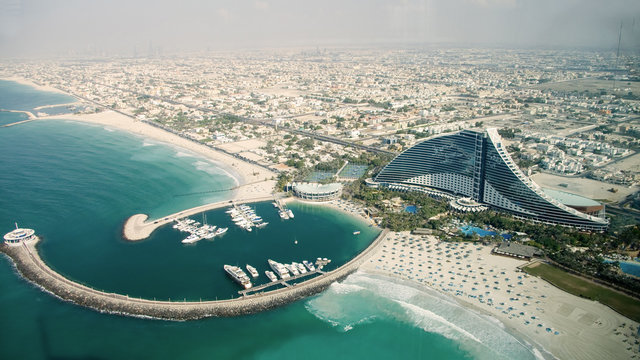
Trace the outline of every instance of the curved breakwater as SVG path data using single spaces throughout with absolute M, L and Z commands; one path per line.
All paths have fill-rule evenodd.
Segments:
M 67 279 L 47 266 L 39 256 L 34 243 L 17 246 L 1 245 L 0 250 L 12 259 L 17 269 L 23 277 L 51 293 L 64 300 L 102 312 L 122 314 L 130 316 L 147 317 L 170 320 L 193 320 L 208 317 L 228 317 L 254 313 L 278 307 L 321 292 L 334 282 L 342 279 L 356 270 L 382 241 L 389 231 L 384 229 L 369 246 L 350 261 L 339 268 L 325 274 L 292 286 L 263 293 L 258 293 L 235 299 L 197 302 L 179 301 L 161 301 L 133 298 L 120 294 L 103 292 Z

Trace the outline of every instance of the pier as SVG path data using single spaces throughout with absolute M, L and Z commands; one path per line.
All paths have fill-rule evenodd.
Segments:
M 19 273 L 30 282 L 61 299 L 106 313 L 171 320 L 193 320 L 212 316 L 221 317 L 239 316 L 267 310 L 288 304 L 323 291 L 334 282 L 344 278 L 356 270 L 380 246 L 388 232 L 385 228 L 368 247 L 346 264 L 334 270 L 300 283 L 268 292 L 251 294 L 234 299 L 210 301 L 159 301 L 129 297 L 125 295 L 100 291 L 67 279 L 50 268 L 41 259 L 36 249 L 37 242 L 23 243 L 19 246 L 0 245 L 0 250 L 12 260 Z
M 278 285 L 282 285 L 286 287 L 296 286 L 298 284 L 289 284 L 288 281 L 292 281 L 312 275 L 319 274 L 323 275 L 326 273 L 319 269 L 315 269 L 317 270 L 307 272 L 299 275 L 290 277 L 286 279 L 282 279 L 277 281 L 270 282 L 263 284 L 247 289 L 239 291 L 237 293 L 243 296 L 247 296 L 250 293 L 256 293 L 273 286 Z
M 29 119 L 22 120 L 8 124 L 0 125 L 0 127 L 4 128 L 5 127 L 9 127 L 18 125 L 36 120 L 37 120 L 37 117 L 32 113 L 28 111 L 0 109 L 0 112 L 5 112 L 22 113 L 27 115 Z
M 133 241 L 137 241 L 145 239 L 149 237 L 153 231 L 162 226 L 181 218 L 197 214 L 206 211 L 229 206 L 236 204 L 250 203 L 266 201 L 270 201 L 274 199 L 274 194 L 267 196 L 259 196 L 250 198 L 231 200 L 226 200 L 203 205 L 188 209 L 148 222 L 148 215 L 144 214 L 136 214 L 127 219 L 123 228 L 123 236 L 126 240 Z

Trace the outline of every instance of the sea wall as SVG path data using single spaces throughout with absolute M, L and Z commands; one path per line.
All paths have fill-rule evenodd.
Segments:
M 289 287 L 227 300 L 190 302 L 186 301 L 161 301 L 133 298 L 120 294 L 99 291 L 70 280 L 57 273 L 47 266 L 38 255 L 35 243 L 16 246 L 0 245 L 0 251 L 10 257 L 21 275 L 28 280 L 47 291 L 64 300 L 102 312 L 170 320 L 191 320 L 214 316 L 219 317 L 237 316 L 255 313 L 284 305 L 321 292 L 333 283 L 344 278 L 356 270 L 382 241 L 389 231 L 384 229 L 377 238 L 367 248 L 346 264 L 328 273 Z

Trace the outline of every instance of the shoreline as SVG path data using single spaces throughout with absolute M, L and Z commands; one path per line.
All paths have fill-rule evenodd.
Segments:
M 157 141 L 161 144 L 190 152 L 201 156 L 226 172 L 235 180 L 236 186 L 240 187 L 228 200 L 259 196 L 266 196 L 271 194 L 276 181 L 271 179 L 275 177 L 275 173 L 244 161 L 181 137 L 157 127 L 135 120 L 111 110 L 107 110 L 96 114 L 76 114 L 57 115 L 38 118 L 40 120 L 70 121 L 110 127 L 148 140 Z
M 552 353 L 543 348 L 531 338 L 525 335 L 517 329 L 509 326 L 485 309 L 471 303 L 461 302 L 457 299 L 449 294 L 445 293 L 416 281 L 403 278 L 387 272 L 368 269 L 364 269 L 360 267 L 357 272 L 366 276 L 377 277 L 383 280 L 400 284 L 404 286 L 410 287 L 418 291 L 432 292 L 445 299 L 453 301 L 461 308 L 487 320 L 499 326 L 507 333 L 512 336 L 520 343 L 524 346 L 532 350 L 537 359 L 541 358 L 546 360 L 557 359 Z
M 282 200 L 286 203 L 293 202 L 298 202 L 303 204 L 327 207 L 339 212 L 343 213 L 356 219 L 361 222 L 367 224 L 367 226 L 371 225 L 375 227 L 379 227 L 369 218 L 364 216 L 362 207 L 352 202 L 346 200 L 340 199 L 323 202 L 307 201 L 297 198 L 295 196 L 291 196 Z
M 189 151 L 203 157 L 228 173 L 236 182 L 236 186 L 252 184 L 241 188 L 232 195 L 229 200 L 239 199 L 247 197 L 264 196 L 271 194 L 276 182 L 274 172 L 229 155 L 162 129 L 145 123 L 111 110 L 106 110 L 99 113 L 91 114 L 68 114 L 37 117 L 36 120 L 62 120 L 107 126 L 143 138 L 157 141 L 165 145 Z M 40 91 L 53 92 L 66 95 L 78 100 L 76 96 L 51 86 L 38 84 L 28 79 L 16 76 L 0 78 L 2 80 L 15 82 L 22 85 L 30 86 Z M 60 106 L 65 104 L 49 104 L 43 106 Z
M 407 232 L 390 233 L 378 250 L 360 267 L 359 271 L 410 281 L 417 286 L 438 292 L 450 298 L 461 306 L 488 316 L 500 322 L 512 335 L 525 341 L 535 348 L 557 358 L 588 359 L 619 358 L 638 358 L 637 331 L 639 324 L 619 314 L 605 305 L 569 294 L 538 278 L 523 272 L 518 268 L 530 262 L 491 254 L 491 247 L 469 243 L 440 242 L 433 236 L 412 235 Z
M 21 85 L 24 85 L 32 87 L 38 90 L 48 92 L 52 92 L 69 96 L 77 99 L 76 97 L 50 85 L 46 85 L 40 84 L 28 79 L 22 77 L 16 76 L 11 76 L 7 77 L 0 77 L 0 80 L 9 81 L 17 83 Z M 49 104 L 52 105 L 54 104 Z M 60 104 L 63 105 L 65 104 Z

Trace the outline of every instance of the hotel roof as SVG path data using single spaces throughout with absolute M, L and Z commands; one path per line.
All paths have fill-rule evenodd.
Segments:
M 578 195 L 562 191 L 555 190 L 549 189 L 543 189 L 546 194 L 551 197 L 555 199 L 564 205 L 573 206 L 589 207 L 590 206 L 600 206 L 601 204 L 594 200 Z

